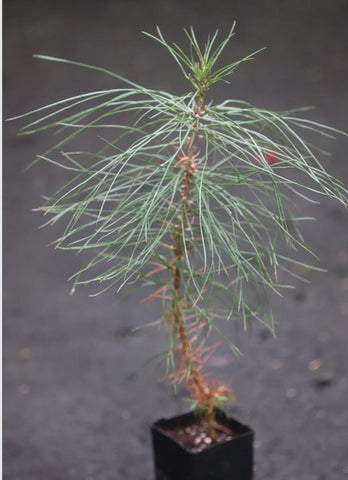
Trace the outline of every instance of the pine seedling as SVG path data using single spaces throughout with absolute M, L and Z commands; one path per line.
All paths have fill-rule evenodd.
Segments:
M 146 34 L 168 50 L 192 88 L 187 94 L 181 95 L 146 88 L 105 69 L 63 59 L 41 56 L 36 57 L 95 70 L 112 77 L 121 87 L 87 93 L 58 101 L 21 116 L 35 118 L 21 130 L 24 135 L 50 129 L 59 134 L 59 140 L 44 154 L 36 159 L 67 170 L 71 176 L 40 208 L 48 226 L 58 222 L 63 226 L 61 235 L 54 243 L 57 248 L 89 253 L 89 262 L 73 275 L 73 290 L 79 285 L 93 283 L 100 284 L 99 294 L 111 287 L 117 291 L 132 283 L 152 287 L 152 293 L 142 301 L 159 299 L 163 306 L 163 317 L 156 324 L 163 324 L 168 335 L 168 347 L 165 357 L 168 378 L 176 386 L 184 382 L 191 393 L 192 402 L 207 421 L 210 438 L 215 439 L 215 412 L 234 398 L 229 386 L 209 377 L 205 366 L 215 347 L 209 341 L 212 332 L 219 334 L 236 353 L 239 349 L 224 332 L 219 322 L 232 319 L 247 329 L 252 321 L 259 321 L 274 333 L 273 315 L 264 313 L 267 292 L 279 292 L 278 271 L 297 276 L 299 267 L 309 267 L 296 258 L 295 250 L 309 251 L 296 225 L 307 218 L 295 216 L 288 207 L 298 198 L 312 202 L 322 195 L 346 204 L 346 191 L 340 182 L 329 175 L 318 161 L 316 150 L 302 135 L 308 133 L 332 138 L 342 132 L 299 116 L 300 111 L 279 113 L 255 107 L 244 101 L 229 99 L 217 105 L 208 99 L 210 89 L 220 82 L 228 82 L 237 67 L 253 58 L 257 52 L 224 66 L 218 66 L 221 54 L 234 35 L 234 24 L 227 36 L 218 43 L 218 31 L 201 46 L 193 29 L 185 31 L 189 48 L 168 43 L 158 27 L 155 35 Z M 95 136 L 95 151 L 85 151 L 78 143 L 86 132 Z

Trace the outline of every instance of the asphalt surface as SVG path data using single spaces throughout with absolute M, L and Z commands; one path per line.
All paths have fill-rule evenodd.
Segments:
M 83 287 L 70 297 L 67 279 L 84 260 L 48 247 L 60 230 L 51 228 L 38 230 L 43 218 L 30 211 L 63 180 L 63 173 L 42 165 L 25 172 L 25 166 L 49 145 L 49 138 L 42 133 L 32 137 L 17 137 L 20 122 L 4 125 L 4 435 L 4 480 L 149 480 L 153 478 L 149 426 L 155 419 L 188 409 L 182 400 L 174 398 L 166 384 L 157 380 L 163 373 L 143 364 L 166 346 L 162 330 L 141 330 L 133 335 L 132 327 L 159 317 L 159 305 L 145 307 L 138 303 L 141 291 L 120 301 L 113 292 L 91 298 Z M 139 33 L 143 30 L 153 32 L 157 23 L 170 40 L 181 42 L 183 27 L 193 25 L 201 38 L 218 28 L 225 33 L 235 19 L 238 31 L 229 51 L 234 59 L 266 45 L 268 50 L 236 73 L 231 84 L 215 91 L 215 98 L 243 98 L 257 105 L 280 110 L 305 105 L 317 106 L 311 118 L 347 131 L 348 93 L 348 3 L 343 0 L 291 1 L 161 1 L 29 1 L 4 1 L 4 118 L 8 117 L 69 95 L 114 86 L 107 77 L 73 68 L 32 59 L 33 52 L 64 57 L 106 67 L 145 85 L 177 93 L 184 92 L 187 87 L 174 63 L 160 47 Z M 347 211 L 333 202 L 325 201 L 318 205 L 298 204 L 304 215 L 314 215 L 318 221 L 303 226 L 304 237 L 317 253 L 326 272 L 310 273 L 307 283 L 296 282 L 294 290 L 285 291 L 283 299 L 273 298 L 274 315 L 279 323 L 275 340 L 257 326 L 249 335 L 239 332 L 236 341 L 245 354 L 239 359 L 222 347 L 209 366 L 218 377 L 231 380 L 239 400 L 232 413 L 255 430 L 255 480 L 348 480 L 348 225 Z M 326 145 L 333 155 L 324 161 L 328 169 L 348 185 L 347 138 Z

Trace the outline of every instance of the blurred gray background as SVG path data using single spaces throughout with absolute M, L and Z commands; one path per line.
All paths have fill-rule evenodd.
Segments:
M 157 380 L 161 373 L 143 365 L 150 357 L 166 348 L 162 330 L 145 330 L 132 334 L 133 326 L 159 317 L 159 305 L 139 305 L 140 292 L 119 303 L 113 291 L 92 299 L 83 287 L 72 297 L 67 279 L 84 259 L 47 247 L 60 231 L 51 228 L 38 230 L 43 218 L 30 210 L 40 204 L 42 195 L 52 193 L 63 178 L 63 173 L 43 165 L 24 172 L 28 163 L 51 143 L 44 133 L 29 137 L 16 136 L 22 121 L 4 124 L 4 479 L 9 480 L 148 480 L 153 479 L 149 427 L 155 419 L 188 409 L 184 402 L 174 399 L 166 384 Z M 143 29 L 152 33 L 158 24 L 169 41 L 184 42 L 183 27 L 194 26 L 201 40 L 217 28 L 225 34 L 236 19 L 237 32 L 224 59 L 236 59 L 266 45 L 268 49 L 236 72 L 230 84 L 214 90 L 214 99 L 233 98 L 244 99 L 263 107 L 280 110 L 305 105 L 317 106 L 311 118 L 347 131 L 348 93 L 348 2 L 344 0 L 160 1 L 68 1 L 4 0 L 4 118 L 9 117 L 67 96 L 116 86 L 108 77 L 73 67 L 32 59 L 33 52 L 100 65 L 145 85 L 182 94 L 189 87 L 164 49 L 140 33 Z M 216 376 L 232 381 L 239 400 L 232 413 L 255 429 L 255 480 L 348 480 L 348 348 L 348 259 L 347 210 L 327 200 L 318 206 L 300 205 L 304 215 L 314 215 L 319 219 L 303 228 L 305 237 L 329 272 L 309 275 L 310 284 L 296 283 L 296 289 L 285 292 L 283 299 L 273 299 L 273 309 L 279 325 L 276 341 L 258 326 L 247 336 L 241 331 L 236 340 L 245 354 L 240 358 L 234 357 L 224 346 L 209 365 Z M 329 170 L 348 185 L 347 138 L 328 144 L 333 156 L 321 159 Z

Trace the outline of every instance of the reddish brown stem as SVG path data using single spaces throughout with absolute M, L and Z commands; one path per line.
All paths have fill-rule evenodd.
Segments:
M 173 275 L 173 310 L 174 322 L 179 339 L 184 363 L 189 370 L 189 383 L 199 399 L 201 406 L 205 408 L 208 427 L 208 433 L 212 440 L 216 441 L 216 434 L 214 426 L 215 400 L 205 378 L 198 367 L 200 361 L 193 355 L 196 353 L 192 349 L 192 342 L 188 333 L 184 315 L 182 309 L 182 303 L 180 293 L 182 278 L 182 270 L 184 259 L 184 253 L 185 231 L 189 225 L 188 214 L 190 207 L 190 203 L 192 192 L 192 176 L 196 167 L 195 165 L 197 145 L 197 141 L 199 137 L 199 118 L 205 114 L 204 97 L 206 89 L 206 85 L 202 84 L 197 94 L 197 98 L 196 107 L 194 112 L 197 118 L 193 126 L 193 133 L 186 145 L 186 150 L 183 154 L 178 163 L 182 164 L 184 171 L 184 176 L 181 194 L 183 200 L 180 223 L 176 226 L 172 236 L 172 240 L 174 252 L 172 275 Z

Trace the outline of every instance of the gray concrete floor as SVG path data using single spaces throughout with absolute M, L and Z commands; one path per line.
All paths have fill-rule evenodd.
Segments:
M 71 297 L 66 279 L 83 260 L 47 247 L 57 233 L 52 229 L 37 230 L 42 219 L 30 210 L 39 204 L 41 195 L 52 192 L 62 175 L 41 165 L 24 173 L 24 168 L 35 155 L 44 151 L 50 140 L 43 133 L 31 138 L 16 136 L 19 124 L 11 123 L 4 126 L 4 476 L 5 480 L 144 480 L 153 479 L 149 427 L 152 421 L 186 409 L 185 404 L 174 399 L 165 383 L 156 381 L 159 373 L 141 365 L 166 346 L 162 332 L 146 330 L 132 335 L 132 327 L 159 314 L 158 306 L 139 308 L 137 294 L 119 303 L 113 292 L 92 299 L 84 288 Z M 37 1 L 12 0 L 4 2 L 4 118 L 71 94 L 112 86 L 109 79 L 74 68 L 33 60 L 33 52 L 64 57 L 104 66 L 145 85 L 184 93 L 186 85 L 172 60 L 159 47 L 141 35 L 140 30 L 152 31 L 158 23 L 170 40 L 181 40 L 183 27 L 193 25 L 202 37 L 218 27 L 223 33 L 237 19 L 237 34 L 228 52 L 235 58 L 266 45 L 268 50 L 236 73 L 231 84 L 215 92 L 216 100 L 227 97 L 240 98 L 272 109 L 286 109 L 303 105 L 316 105 L 314 119 L 347 130 L 348 94 L 347 2 L 343 0 L 291 1 L 150 1 Z M 328 273 L 311 274 L 311 284 L 300 284 L 272 303 L 279 326 L 276 341 L 257 327 L 248 337 L 241 332 L 237 340 L 244 353 L 242 359 L 231 356 L 224 347 L 211 363 L 211 370 L 223 378 L 231 379 L 239 401 L 231 412 L 253 427 L 256 433 L 255 480 L 341 480 L 348 477 L 348 350 L 348 257 L 347 212 L 332 202 L 324 202 L 319 206 L 302 205 L 304 214 L 315 215 L 319 221 L 304 228 L 305 239 L 312 245 Z M 341 139 L 329 146 L 334 155 L 326 162 L 328 169 L 348 185 L 347 140 Z

